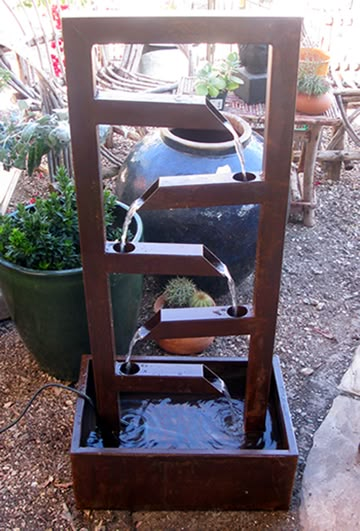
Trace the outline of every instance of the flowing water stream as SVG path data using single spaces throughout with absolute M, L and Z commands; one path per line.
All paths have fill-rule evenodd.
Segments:
M 242 173 L 245 178 L 246 176 L 245 161 L 243 148 L 239 134 L 237 132 L 230 122 L 230 121 L 224 118 L 223 124 L 225 128 L 226 127 L 233 137 L 235 150 L 239 160 L 241 173 Z
M 223 395 L 227 402 L 229 406 L 231 414 L 231 428 L 235 431 L 241 430 L 242 426 L 242 418 L 239 414 L 235 407 L 227 385 L 223 379 L 212 371 L 210 372 L 205 369 L 205 376 L 218 391 Z
M 131 222 L 137 211 L 143 206 L 144 202 L 144 200 L 140 197 L 139 197 L 130 205 L 125 217 L 125 219 L 122 227 L 122 231 L 120 243 L 120 248 L 121 252 L 123 252 L 125 248 L 128 230 Z
M 131 358 L 133 350 L 137 342 L 143 339 L 149 334 L 149 330 L 145 327 L 144 326 L 140 326 L 136 331 L 131 340 L 125 360 L 124 364 L 125 368 L 125 373 L 130 375 L 131 371 Z
M 236 316 L 237 314 L 237 310 L 238 304 L 237 306 L 236 286 L 235 282 L 227 266 L 227 265 L 222 262 L 218 262 L 220 263 L 216 266 L 216 268 L 219 272 L 227 281 L 230 295 L 231 299 L 231 303 L 233 311 L 233 315 Z

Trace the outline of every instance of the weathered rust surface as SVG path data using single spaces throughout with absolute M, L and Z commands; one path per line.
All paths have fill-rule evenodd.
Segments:
M 173 96 L 164 94 L 154 94 L 128 93 L 112 91 L 111 93 L 99 93 L 96 98 L 92 116 L 96 123 L 118 123 L 120 120 L 122 125 L 129 125 L 146 126 L 150 123 L 154 126 L 179 127 L 186 128 L 191 120 L 195 123 L 197 129 L 223 129 L 222 124 L 218 121 L 210 111 L 206 111 L 205 96 L 196 96 L 189 98 L 189 96 L 178 96 L 175 100 Z
M 205 308 L 190 308 L 162 309 L 158 312 L 143 325 L 149 330 L 149 338 L 155 339 L 185 337 L 202 337 L 210 332 L 216 336 L 240 335 L 250 334 L 259 328 L 259 321 L 255 318 L 251 306 L 242 306 L 238 308 L 239 312 L 239 317 L 233 317 L 230 315 L 231 307 L 227 306 L 216 306 Z
M 297 460 L 297 448 L 293 433 L 278 361 L 275 356 L 270 401 L 276 411 L 281 441 L 278 449 L 266 450 L 229 450 L 225 451 L 177 450 L 161 450 L 113 448 L 96 449 L 84 447 L 86 436 L 90 429 L 94 429 L 94 418 L 91 410 L 82 399 L 78 399 L 75 420 L 71 453 L 74 487 L 77 503 L 80 508 L 142 510 L 162 510 L 177 509 L 182 510 L 217 509 L 262 509 L 267 510 L 288 509 L 290 501 Z M 205 363 L 210 369 L 226 378 L 230 374 L 239 374 L 239 387 L 243 389 L 246 376 L 247 360 L 238 360 L 218 358 L 208 358 Z M 90 358 L 86 357 L 81 370 L 82 391 L 92 394 L 91 386 L 87 382 L 91 374 Z M 175 358 L 165 363 L 175 368 L 179 364 L 184 365 L 184 358 Z M 199 358 L 186 358 L 186 365 L 198 365 Z M 153 357 L 154 363 L 164 363 L 164 357 Z M 134 363 L 141 363 L 143 358 L 135 358 Z M 160 380 L 154 389 L 159 389 Z
M 120 243 L 108 242 L 105 247 L 106 255 L 106 260 L 104 264 L 105 271 L 112 272 L 155 274 L 168 274 L 170 270 L 173 275 L 195 275 L 222 276 L 219 267 L 222 263 L 211 251 L 201 244 L 184 244 L 154 243 L 138 242 L 135 244 L 128 244 L 125 248 L 125 252 L 120 252 Z
M 166 209 L 168 203 L 171 204 L 171 208 L 186 208 L 220 206 L 261 203 L 271 200 L 271 193 L 274 193 L 274 187 L 268 187 L 267 183 L 263 182 L 258 174 L 248 174 L 248 179 L 253 178 L 250 182 L 242 182 L 236 179 L 238 174 L 228 173 L 230 174 L 215 174 L 180 176 L 162 177 L 147 189 L 142 196 L 145 202 L 140 210 L 155 210 Z
M 85 424 L 91 425 L 91 416 L 81 405 L 76 415 L 72 455 L 74 482 L 78 504 L 82 507 L 187 509 L 212 508 L 286 508 L 289 502 L 296 463 L 296 449 L 282 385 L 279 381 L 279 366 L 272 366 L 288 196 L 301 22 L 300 18 L 221 16 L 211 15 L 190 16 L 122 17 L 105 16 L 64 18 L 63 24 L 73 156 L 76 181 L 83 269 L 92 358 L 92 368 L 98 413 L 102 423 L 115 430 L 119 427 L 119 393 L 122 378 L 115 374 L 115 350 L 108 275 L 113 271 L 178 274 L 217 274 L 213 258 L 209 259 L 204 250 L 172 246 L 160 249 L 157 244 L 139 245 L 125 253 L 116 252 L 113 245 L 105 241 L 98 142 L 96 128 L 100 123 L 185 127 L 207 129 L 223 127 L 214 114 L 198 100 L 186 104 L 169 96 L 104 95 L 95 93 L 92 60 L 92 45 L 116 42 L 137 43 L 197 43 L 208 42 L 270 44 L 268 72 L 263 174 L 250 182 L 236 182 L 227 175 L 222 188 L 219 177 L 206 181 L 203 190 L 193 176 L 193 197 L 188 178 L 173 180 L 174 190 L 165 179 L 159 182 L 146 207 L 161 208 L 204 206 L 208 204 L 260 203 L 260 212 L 252 314 L 239 319 L 231 319 L 224 315 L 215 320 L 204 314 L 192 314 L 181 321 L 175 311 L 154 316 L 153 333 L 163 337 L 167 334 L 213 335 L 215 327 L 218 333 L 250 334 L 249 360 L 246 366 L 245 429 L 249 432 L 263 431 L 269 397 L 275 403 L 286 441 L 285 449 L 272 452 L 259 450 L 202 453 L 197 451 L 157 453 L 108 449 L 101 451 L 83 448 L 78 442 L 84 437 Z
M 145 361 L 131 362 L 130 367 L 130 373 L 126 363 L 117 363 L 115 367 L 115 371 L 117 375 L 117 384 L 122 393 L 158 393 L 161 388 L 161 393 L 188 395 L 210 395 L 214 397 L 223 396 L 221 390 L 212 383 L 217 376 L 204 364 L 200 363 L 195 364 L 183 363 L 170 364 L 165 362 L 155 362 L 152 360 Z

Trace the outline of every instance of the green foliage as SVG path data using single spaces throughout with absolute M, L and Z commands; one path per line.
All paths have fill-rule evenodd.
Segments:
M 210 307 L 215 305 L 215 303 L 211 296 L 205 292 L 200 290 L 196 290 L 194 294 L 192 296 L 190 300 L 190 307 Z
M 324 76 L 319 76 L 316 72 L 317 65 L 310 61 L 302 63 L 300 67 L 299 67 L 297 83 L 297 89 L 299 93 L 304 94 L 311 96 L 319 96 L 328 92 L 330 88 L 330 84 Z
M 239 72 L 240 65 L 239 60 L 239 56 L 237 52 L 231 52 L 225 59 L 221 61 L 219 68 L 220 73 L 224 80 L 226 84 L 226 90 L 232 91 L 239 87 L 240 84 L 242 84 L 242 79 L 235 75 Z
M 197 307 L 203 307 L 214 306 L 215 304 L 214 300 L 206 293 L 197 289 L 196 285 L 192 280 L 185 277 L 175 277 L 167 283 L 164 291 L 165 307 L 172 308 Z
M 198 73 L 198 78 L 195 84 L 195 89 L 197 94 L 207 96 L 213 97 L 217 97 L 222 90 L 223 92 L 226 88 L 226 83 L 224 79 L 220 77 L 220 73 L 210 63 L 206 63 L 203 67 Z
M 59 168 L 56 177 L 56 188 L 44 199 L 38 198 L 32 206 L 27 206 L 19 204 L 16 212 L 11 215 L 0 216 L 0 254 L 7 260 L 19 266 L 39 270 L 61 270 L 81 267 L 79 232 L 75 188 L 74 184 L 68 176 L 64 168 Z M 116 207 L 116 197 L 107 190 L 104 194 L 105 225 L 107 229 L 107 237 L 110 241 L 120 237 L 121 229 L 115 227 Z
M 9 169 L 13 166 L 19 169 L 27 170 L 30 177 L 40 165 L 43 157 L 51 151 L 58 154 L 70 145 L 71 141 L 70 127 L 68 117 L 68 113 L 66 109 L 60 109 L 50 114 L 46 114 L 38 117 L 32 113 L 24 119 L 19 119 L 19 115 L 13 116 L 6 120 L 0 121 L 0 159 L 4 164 L 5 169 Z M 99 125 L 98 129 L 100 145 L 106 142 L 110 127 L 107 125 Z
M 6 121 L 0 122 L 0 159 L 7 168 L 14 166 L 20 169 L 26 169 L 30 177 L 36 168 L 40 165 L 43 156 L 53 150 L 58 153 L 62 149 L 66 148 L 70 143 L 70 130 L 68 121 L 54 113 L 50 115 L 44 115 L 35 119 L 34 115 L 25 121 L 13 119 Z
M 197 94 L 213 97 L 217 97 L 221 91 L 234 91 L 243 81 L 235 75 L 239 72 L 239 57 L 237 52 L 231 52 L 228 56 L 219 63 L 214 65 L 207 63 L 199 70 L 195 84 L 195 90 Z
M 324 94 L 329 91 L 329 84 L 327 80 L 323 76 L 319 76 L 316 74 L 302 74 L 298 76 L 297 87 L 298 93 L 306 94 L 310 96 L 319 96 Z
M 7 85 L 11 78 L 11 75 L 9 71 L 3 68 L 0 68 L 0 91 Z

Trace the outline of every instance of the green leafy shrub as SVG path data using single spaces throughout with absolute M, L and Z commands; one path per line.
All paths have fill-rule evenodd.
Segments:
M 39 270 L 61 270 L 81 267 L 79 232 L 75 188 L 74 184 L 64 168 L 59 168 L 56 177 L 56 187 L 45 199 L 37 198 L 31 206 L 19 204 L 16 212 L 10 215 L 0 216 L 0 255 L 10 262 L 23 267 Z M 105 225 L 107 229 L 107 239 L 112 240 L 119 239 L 121 235 L 121 228 L 115 228 L 117 198 L 108 191 L 104 191 Z

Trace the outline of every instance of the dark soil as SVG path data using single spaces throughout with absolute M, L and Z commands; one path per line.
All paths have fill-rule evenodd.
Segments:
M 343 171 L 340 182 L 329 182 L 318 167 L 316 225 L 311 229 L 290 221 L 287 228 L 275 352 L 280 358 L 299 449 L 300 457 L 291 509 L 285 512 L 156 512 L 80 511 L 76 508 L 72 489 L 69 453 L 75 399 L 73 395 L 58 389 L 44 390 L 21 422 L 0 437 L 0 530 L 128 530 L 132 529 L 155 530 L 245 530 L 252 529 L 299 530 L 298 512 L 303 468 L 316 430 L 326 415 L 337 392 L 337 386 L 360 341 L 360 271 L 358 259 L 360 248 L 359 208 L 360 202 L 359 165 L 350 171 Z M 2 321 L 0 328 L 0 379 L 1 427 L 18 415 L 31 396 L 42 384 L 54 380 L 40 370 L 22 343 L 11 321 Z M 239 338 L 218 338 L 206 354 L 236 355 L 246 353 L 247 340 Z M 47 187 L 46 179 L 37 177 L 30 182 L 25 176 L 19 183 L 13 203 L 43 193 Z M 140 322 L 151 315 L 152 304 L 158 288 L 153 279 L 146 278 Z M 238 301 L 251 301 L 253 279 L 249 277 L 238 289 Z M 229 297 L 225 295 L 216 301 L 220 304 L 229 304 Z M 141 352 L 154 352 L 154 344 L 147 344 Z

